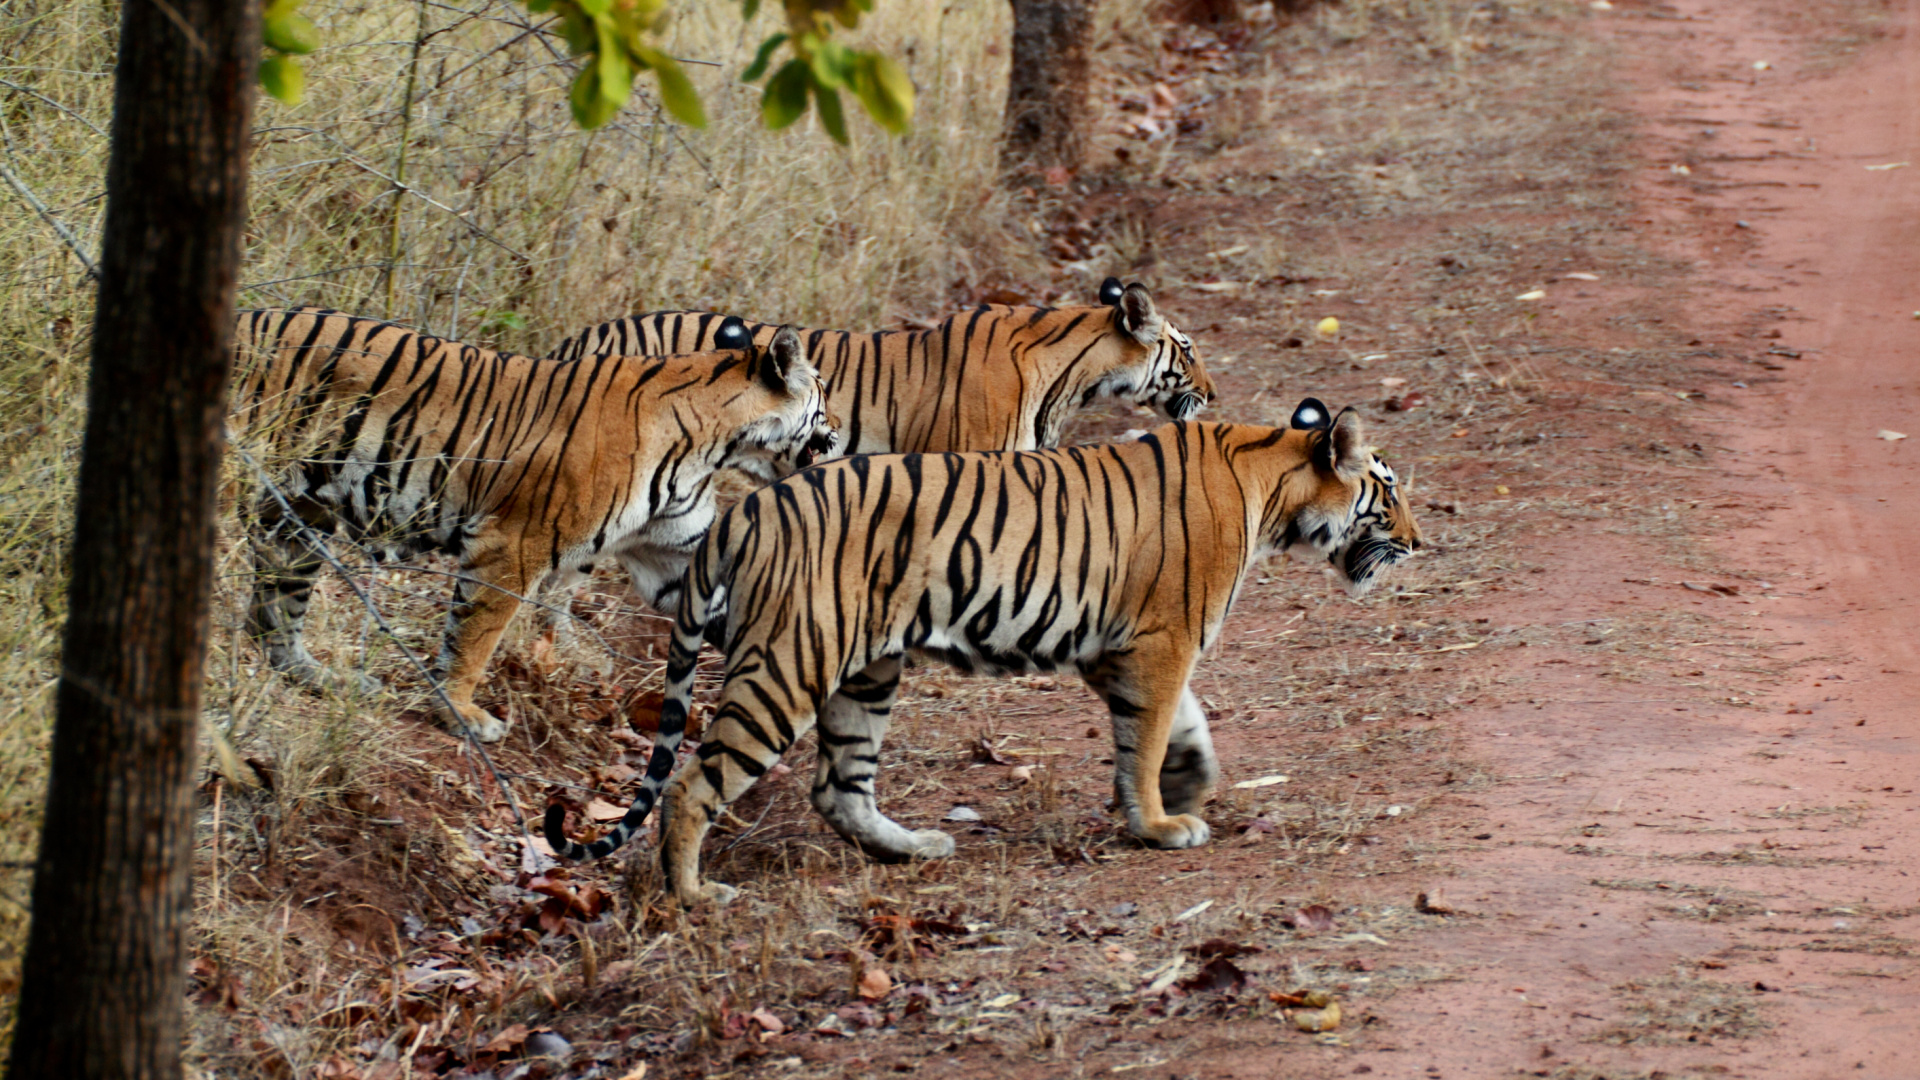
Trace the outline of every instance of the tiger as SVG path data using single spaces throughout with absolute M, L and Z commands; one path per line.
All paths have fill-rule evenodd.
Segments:
M 479 349 L 384 322 L 317 308 L 239 312 L 232 430 L 257 435 L 278 462 L 247 523 L 256 568 L 247 626 L 273 668 L 315 689 L 376 692 L 378 681 L 326 669 L 309 653 L 302 635 L 315 573 L 325 561 L 323 537 L 340 529 L 380 559 L 402 559 L 433 549 L 460 560 L 438 662 L 445 679 L 435 718 L 490 743 L 505 736 L 507 724 L 474 704 L 473 695 L 509 621 L 527 595 L 549 577 L 575 575 L 596 557 L 615 557 L 627 568 L 637 592 L 659 612 L 675 611 L 685 565 L 717 513 L 712 484 L 717 469 L 735 468 L 768 483 L 838 452 L 842 440 L 826 406 L 826 387 L 791 328 L 778 328 L 765 345 L 669 357 L 593 357 L 575 364 Z
M 671 638 L 660 728 L 641 790 L 615 829 L 590 845 L 567 838 L 564 806 L 549 806 L 543 830 L 554 852 L 570 860 L 603 858 L 638 831 L 664 786 L 661 859 L 669 888 L 682 904 L 731 900 L 734 888 L 700 880 L 699 849 L 710 824 L 812 726 L 820 727 L 811 803 L 837 833 L 869 856 L 887 861 L 948 857 L 955 842 L 938 830 L 908 830 L 878 812 L 874 788 L 879 750 L 909 654 L 988 674 L 1073 668 L 1112 714 L 1115 802 L 1131 835 L 1156 848 L 1189 848 L 1208 843 L 1211 829 L 1198 814 L 1220 774 L 1205 713 L 1188 684 L 1198 656 L 1213 645 L 1249 568 L 1273 552 L 1322 554 L 1356 596 L 1421 546 L 1421 532 L 1391 468 L 1364 441 L 1360 416 L 1307 398 L 1283 428 L 1192 422 L 1166 424 L 1132 442 L 1037 451 L 854 457 L 823 463 L 745 497 L 718 520 L 690 562 Z M 695 658 L 724 596 L 724 686 L 696 754 L 675 773 L 676 753 L 689 717 Z
M 1171 420 L 1190 420 L 1215 399 L 1215 388 L 1189 337 L 1158 312 L 1146 287 L 1110 277 L 1101 286 L 1098 304 L 1060 308 L 982 304 L 927 329 L 872 332 L 801 330 L 809 357 L 827 381 L 830 408 L 845 422 L 849 453 L 920 453 L 991 450 L 1032 450 L 1058 446 L 1073 411 L 1108 397 L 1156 408 Z M 726 336 L 732 323 L 719 314 L 691 311 L 661 311 L 608 322 L 579 332 L 548 354 L 555 359 L 576 360 L 599 353 L 636 355 L 743 347 L 746 341 Z M 771 323 L 745 323 L 747 334 L 762 345 L 776 329 Z

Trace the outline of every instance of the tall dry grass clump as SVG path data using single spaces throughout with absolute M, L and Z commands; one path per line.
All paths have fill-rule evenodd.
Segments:
M 462 340 L 539 353 L 583 325 L 640 310 L 689 305 L 806 324 L 875 328 L 948 309 L 954 294 L 1021 271 L 1025 255 L 996 176 L 1008 16 L 1004 5 L 883 3 L 854 37 L 899 59 L 919 91 L 913 134 L 893 139 L 858 117 L 845 150 L 808 128 L 768 133 L 759 125 L 759 89 L 736 81 L 773 17 L 742 27 L 737 4 L 683 4 L 667 40 L 703 94 L 712 126 L 697 132 L 669 122 L 644 81 L 615 123 L 591 133 L 573 127 L 565 99 L 574 66 L 557 34 L 517 3 L 308 0 L 325 45 L 308 59 L 304 104 L 260 102 L 241 306 L 317 304 L 391 319 Z M 14 992 L 50 730 L 74 464 L 80 435 L 92 293 L 85 262 L 98 251 L 118 14 L 116 5 L 25 0 L 0 6 L 0 206 L 0 619 L 0 997 Z M 214 754 L 231 769 L 248 755 L 273 763 L 275 813 L 249 823 L 250 840 L 271 848 L 310 806 L 338 797 L 380 761 L 385 706 L 348 707 L 291 693 L 268 676 L 239 634 L 249 579 L 243 543 L 224 544 L 208 702 Z M 322 590 L 312 631 L 337 662 L 364 662 L 370 644 L 364 619 L 343 592 Z M 444 579 L 396 577 L 383 594 L 430 656 Z M 233 492 L 252 487 L 237 468 Z

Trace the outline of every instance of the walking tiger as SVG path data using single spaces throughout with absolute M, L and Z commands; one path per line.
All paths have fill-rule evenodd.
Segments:
M 808 730 L 820 728 L 813 805 L 839 834 L 875 858 L 943 858 L 955 849 L 945 832 L 905 829 L 877 811 L 874 781 L 905 654 L 918 654 L 986 673 L 1071 668 L 1106 702 L 1113 721 L 1116 802 L 1132 835 L 1158 848 L 1187 848 L 1208 842 L 1211 829 L 1197 814 L 1219 773 L 1205 715 L 1187 684 L 1196 659 L 1212 644 L 1249 568 L 1270 553 L 1295 549 L 1323 556 L 1357 594 L 1420 546 L 1420 532 L 1392 470 L 1364 444 L 1359 416 L 1350 409 L 1335 417 L 1309 397 L 1284 429 L 1207 423 L 1170 423 L 1130 443 L 1039 451 L 856 457 L 822 464 L 748 496 L 718 520 L 690 563 L 668 659 L 666 701 L 643 788 L 621 822 L 606 837 L 582 846 L 565 836 L 563 808 L 549 807 L 544 830 L 555 852 L 572 859 L 604 857 L 634 835 L 665 786 L 662 859 L 670 889 L 684 903 L 731 898 L 731 887 L 701 881 L 698 850 L 710 824 Z M 696 756 L 672 772 L 691 706 L 692 675 L 699 646 L 715 618 L 724 620 L 726 679 Z
M 309 653 L 302 637 L 322 536 L 340 529 L 384 559 L 441 549 L 459 558 L 461 568 L 440 654 L 446 697 L 435 712 L 457 732 L 463 725 L 485 742 L 502 738 L 507 725 L 472 702 L 502 631 L 522 601 L 547 578 L 574 578 L 597 557 L 615 557 L 626 567 L 639 594 L 661 611 L 674 611 L 684 565 L 716 514 L 711 484 L 716 470 L 731 466 L 769 483 L 836 451 L 840 442 L 826 407 L 824 385 L 791 329 L 778 328 L 763 345 L 669 357 L 594 357 L 570 364 L 490 351 L 413 332 L 392 324 L 314 308 L 240 312 L 232 427 L 268 445 L 284 504 L 270 492 L 258 501 L 250 528 L 257 570 L 248 626 L 275 668 L 310 686 L 371 690 L 377 682 L 328 671 Z

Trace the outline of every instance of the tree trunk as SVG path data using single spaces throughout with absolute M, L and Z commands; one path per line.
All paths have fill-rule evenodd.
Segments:
M 168 1078 L 180 1076 L 194 807 L 193 780 L 212 566 L 215 498 L 245 206 L 246 160 L 255 73 L 261 54 L 258 0 L 127 0 L 122 15 L 103 245 L 51 770 L 9 1074 L 11 1078 Z
M 1078 170 L 1085 155 L 1089 68 L 1088 46 L 1094 0 L 1010 0 L 1013 9 L 1012 62 L 1006 106 L 1001 168 L 1009 174 L 1026 168 Z

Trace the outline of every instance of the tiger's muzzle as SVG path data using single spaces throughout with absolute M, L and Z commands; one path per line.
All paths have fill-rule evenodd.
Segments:
M 1209 404 L 1210 395 L 1204 395 L 1196 390 L 1186 390 L 1171 395 L 1167 401 L 1165 408 L 1170 419 L 1177 421 L 1189 420 L 1195 417 Z
M 1329 559 L 1345 576 L 1350 595 L 1361 595 L 1371 588 L 1377 575 L 1389 567 L 1409 557 L 1418 545 L 1418 541 L 1408 542 L 1382 531 L 1369 531 L 1357 537 L 1342 550 L 1334 553 Z

